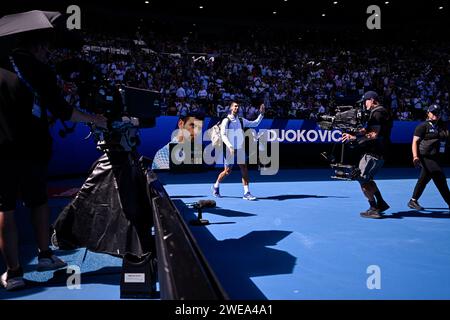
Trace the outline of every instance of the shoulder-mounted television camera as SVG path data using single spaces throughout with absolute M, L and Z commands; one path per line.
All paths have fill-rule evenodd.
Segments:
M 318 123 L 319 127 L 324 130 L 339 130 L 345 133 L 356 134 L 360 129 L 364 128 L 368 118 L 367 114 L 361 107 L 349 106 L 337 106 L 335 115 L 323 115 L 319 116 Z
M 355 135 L 366 125 L 368 118 L 368 114 L 362 107 L 354 106 L 337 106 L 335 115 L 325 115 L 319 116 L 318 125 L 322 130 L 338 130 L 344 133 Z M 329 163 L 335 174 L 330 178 L 341 180 L 356 180 L 360 175 L 360 170 L 354 165 L 344 163 L 344 154 L 345 146 L 343 143 L 341 147 L 340 161 L 337 160 L 334 154 L 335 146 L 333 146 L 333 151 L 330 153 L 324 152 L 321 154 Z M 349 148 L 354 148 L 356 144 L 349 144 Z

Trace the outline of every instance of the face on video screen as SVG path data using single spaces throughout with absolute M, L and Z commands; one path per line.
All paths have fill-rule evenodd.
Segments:
M 187 131 L 193 141 L 195 139 L 202 133 L 203 121 L 198 119 L 198 118 L 191 116 L 189 117 L 181 118 L 178 122 L 178 128 L 182 131 Z

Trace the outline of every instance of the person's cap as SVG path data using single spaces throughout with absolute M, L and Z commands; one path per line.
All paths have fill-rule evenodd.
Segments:
M 378 97 L 379 97 L 377 93 L 374 91 L 367 91 L 363 96 L 358 102 L 358 103 L 363 102 L 365 102 L 367 100 L 374 99 L 378 101 Z
M 428 107 L 427 112 L 430 112 L 435 115 L 440 115 L 441 111 L 440 107 L 438 105 L 434 104 Z

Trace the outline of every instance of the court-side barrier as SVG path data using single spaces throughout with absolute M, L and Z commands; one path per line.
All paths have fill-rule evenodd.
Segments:
M 197 243 L 183 219 L 180 213 L 170 198 L 155 174 L 150 172 L 148 178 L 154 210 L 155 235 L 158 270 L 158 277 L 160 288 L 161 299 L 166 300 L 227 300 L 229 299 L 213 272 Z

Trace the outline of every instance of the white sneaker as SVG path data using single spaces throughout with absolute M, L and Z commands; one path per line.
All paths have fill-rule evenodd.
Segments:
M 256 197 L 254 196 L 249 192 L 248 192 L 244 194 L 243 199 L 246 200 L 252 201 L 256 200 Z
M 66 265 L 68 264 L 56 256 L 52 254 L 49 258 L 39 258 L 38 260 L 37 271 L 41 272 L 43 271 L 47 271 L 54 270 L 68 266 Z
M 0 279 L 0 283 L 2 287 L 9 291 L 16 290 L 25 287 L 25 283 L 23 279 L 23 276 L 17 276 L 9 278 L 8 277 L 8 272 L 6 272 L 1 275 Z

